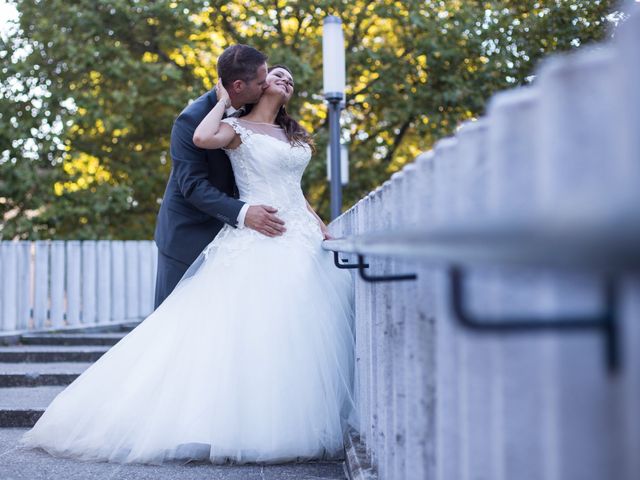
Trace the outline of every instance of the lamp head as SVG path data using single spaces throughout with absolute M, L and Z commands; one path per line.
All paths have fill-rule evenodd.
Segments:
M 341 19 L 333 15 L 325 17 L 323 25 L 323 89 L 325 98 L 330 101 L 342 100 L 344 96 L 346 71 L 345 64 L 345 54 L 344 39 Z

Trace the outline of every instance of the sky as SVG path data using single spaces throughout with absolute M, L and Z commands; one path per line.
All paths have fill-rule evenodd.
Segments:
M 9 28 L 9 21 L 17 19 L 17 12 L 12 4 L 9 3 L 5 0 L 0 0 L 0 34 L 4 37 Z

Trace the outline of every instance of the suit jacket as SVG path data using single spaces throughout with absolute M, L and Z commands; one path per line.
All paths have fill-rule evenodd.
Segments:
M 236 226 L 237 217 L 244 203 L 237 199 L 237 189 L 230 161 L 224 150 L 206 150 L 195 146 L 192 140 L 195 128 L 217 102 L 215 91 L 211 90 L 200 97 L 185 108 L 175 120 L 171 133 L 170 152 L 172 167 L 158 215 L 154 238 L 160 252 L 184 263 L 191 264 L 203 249 L 218 233 L 225 223 Z

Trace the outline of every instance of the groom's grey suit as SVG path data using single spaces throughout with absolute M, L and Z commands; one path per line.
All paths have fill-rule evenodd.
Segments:
M 189 266 L 218 233 L 226 222 L 235 227 L 244 203 L 237 199 L 237 188 L 229 159 L 223 149 L 207 150 L 199 148 L 192 141 L 194 130 L 217 102 L 216 92 L 212 89 L 187 106 L 175 120 L 171 134 L 170 150 L 172 168 L 158 215 L 154 238 L 158 248 L 158 262 L 155 297 L 155 308 L 159 306 L 175 287 Z

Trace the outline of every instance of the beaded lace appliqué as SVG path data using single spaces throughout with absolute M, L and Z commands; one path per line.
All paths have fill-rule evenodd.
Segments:
M 287 230 L 282 236 L 271 238 L 246 227 L 239 229 L 226 225 L 203 252 L 206 259 L 215 252 L 217 261 L 228 265 L 232 263 L 236 257 L 249 249 L 257 242 L 268 241 L 282 243 L 284 248 L 292 242 L 311 251 L 317 251 L 323 238 L 317 219 L 307 210 L 300 184 L 302 174 L 310 159 L 311 153 L 309 146 L 292 145 L 269 135 L 255 132 L 241 125 L 237 118 L 229 118 L 221 121 L 229 124 L 239 136 L 242 143 L 235 149 L 225 149 L 231 161 L 242 200 L 252 204 L 263 204 L 273 206 L 278 209 L 278 216 L 284 221 Z

